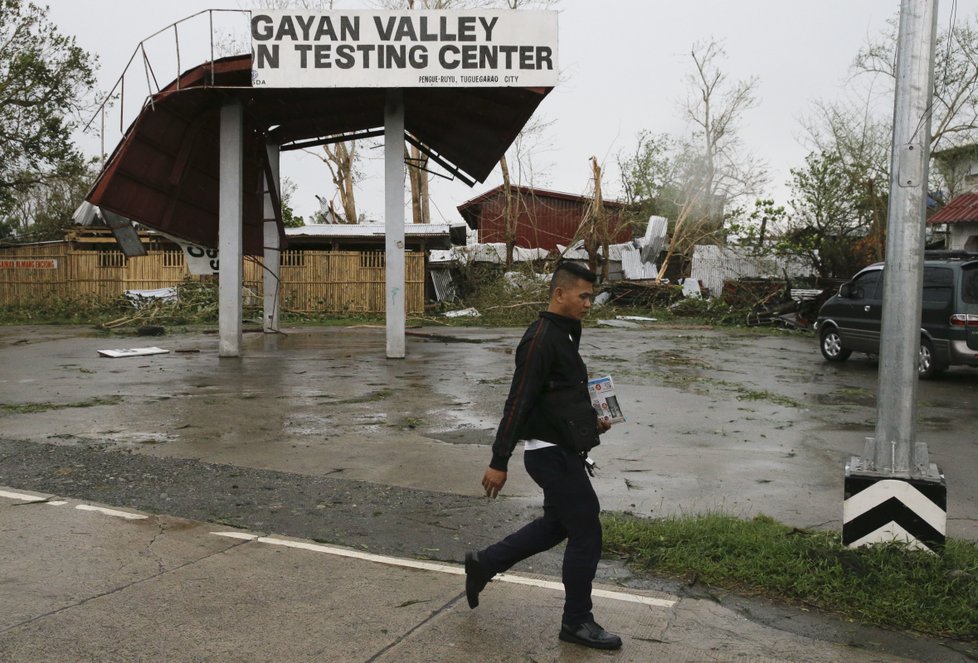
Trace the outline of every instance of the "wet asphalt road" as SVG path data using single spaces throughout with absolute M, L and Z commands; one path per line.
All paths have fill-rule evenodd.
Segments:
M 243 358 L 219 360 L 213 334 L 181 333 L 159 338 L 101 337 L 83 328 L 0 327 L 0 439 L 203 462 L 365 482 L 383 488 L 407 488 L 478 499 L 481 478 L 512 370 L 512 354 L 520 329 L 425 329 L 409 337 L 406 360 L 385 360 L 383 330 L 371 328 L 296 329 L 285 336 L 246 335 Z M 586 329 L 581 351 L 593 374 L 613 375 L 628 421 L 612 428 L 594 454 L 601 468 L 594 481 L 604 509 L 653 515 L 721 510 L 745 517 L 764 514 L 794 526 L 841 530 L 843 469 L 849 457 L 860 453 L 875 424 L 876 364 L 862 357 L 837 366 L 821 360 L 814 337 L 800 334 L 750 334 L 700 329 L 594 329 Z M 946 472 L 949 491 L 948 535 L 978 541 L 978 419 L 974 415 L 978 369 L 954 369 L 940 381 L 920 383 L 917 438 L 929 444 L 932 459 Z M 538 504 L 538 492 L 516 460 L 503 496 L 506 503 L 526 507 Z M 158 345 L 172 352 L 148 358 L 99 359 L 97 349 Z
M 424 329 L 409 337 L 407 360 L 386 361 L 382 329 L 295 329 L 285 336 L 246 335 L 243 358 L 218 360 L 216 336 L 195 331 L 156 338 L 106 337 L 85 328 L 0 327 L 0 485 L 42 492 L 409 557 L 458 562 L 467 549 L 486 545 L 535 515 L 540 497 L 515 459 L 503 499 L 490 502 L 479 495 L 479 483 L 512 368 L 512 354 L 520 329 Z M 744 516 L 763 513 L 800 527 L 841 528 L 842 470 L 847 457 L 859 453 L 875 422 L 875 363 L 860 357 L 840 366 L 823 363 L 813 338 L 798 334 L 742 334 L 700 329 L 586 329 L 582 352 L 593 374 L 613 374 L 629 421 L 612 429 L 596 453 L 602 468 L 595 483 L 605 509 L 652 515 L 720 509 Z M 978 484 L 978 423 L 973 413 L 978 371 L 957 368 L 939 382 L 921 383 L 918 436 L 930 444 L 932 457 L 949 475 L 949 535 L 978 540 Z M 619 564 L 603 562 L 598 577 L 614 582 L 697 592 L 670 582 L 635 578 Z M 97 357 L 97 349 L 148 346 L 169 348 L 169 355 L 111 360 Z M 559 550 L 530 560 L 524 570 L 559 575 Z M 757 619 L 781 620 L 780 608 L 745 607 Z M 834 636 L 831 624 L 791 625 Z

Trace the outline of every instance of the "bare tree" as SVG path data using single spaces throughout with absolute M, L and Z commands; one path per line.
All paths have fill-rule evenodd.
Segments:
M 942 143 L 945 148 L 978 142 L 978 30 L 976 26 L 977 16 L 957 22 L 950 28 L 939 32 L 935 49 L 934 84 L 934 101 L 932 115 L 931 145 L 935 148 Z M 896 18 L 889 20 L 887 29 L 858 52 L 853 64 L 855 75 L 881 76 L 892 85 L 896 71 L 896 43 L 898 23 Z
M 546 131 L 554 121 L 540 116 L 534 116 L 520 132 L 508 152 L 499 161 L 504 199 L 503 210 L 504 241 L 506 245 L 506 266 L 512 265 L 518 234 L 520 218 L 534 230 L 536 226 L 535 214 L 536 204 L 530 204 L 526 197 L 525 189 L 529 187 L 531 194 L 536 182 L 536 164 L 534 157 L 544 153 L 548 150 Z M 515 167 L 515 178 L 510 169 L 510 160 Z
M 506 154 L 500 158 L 499 164 L 503 181 L 503 209 L 504 241 L 506 245 L 506 265 L 511 267 L 513 260 L 513 255 L 517 237 L 517 225 L 518 213 L 515 208 L 514 194 Z
M 610 239 L 609 219 L 604 206 L 602 188 L 602 170 L 596 156 L 592 156 L 590 160 L 592 171 L 592 184 L 593 190 L 592 201 L 585 211 L 585 215 L 581 226 L 585 249 L 588 254 L 588 265 L 591 272 L 598 273 L 598 256 L 603 254 L 600 276 L 602 283 L 608 279 L 608 263 Z
M 694 70 L 686 77 L 687 93 L 683 109 L 691 129 L 688 136 L 674 145 L 665 165 L 666 176 L 660 194 L 669 197 L 674 214 L 669 244 L 658 275 L 659 280 L 664 278 L 673 255 L 686 255 L 695 244 L 705 240 L 716 242 L 722 230 L 723 216 L 726 206 L 757 191 L 766 179 L 764 166 L 743 149 L 738 133 L 738 124 L 744 114 L 756 105 L 757 77 L 732 82 L 721 67 L 725 52 L 719 41 L 712 40 L 694 44 L 690 53 Z
M 307 150 L 307 152 L 314 154 L 327 165 L 341 205 L 343 222 L 353 224 L 358 222 L 355 195 L 355 185 L 361 177 L 357 162 L 357 141 L 345 141 L 324 145 L 322 155 Z M 335 215 L 338 219 L 341 215 Z
M 429 189 L 430 177 L 427 170 L 428 156 L 422 153 L 416 146 L 405 143 L 405 157 L 408 167 L 408 173 L 411 190 L 412 210 L 413 223 L 430 223 L 430 198 Z

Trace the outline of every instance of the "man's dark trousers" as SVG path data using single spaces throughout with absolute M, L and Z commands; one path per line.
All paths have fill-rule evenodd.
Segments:
M 544 515 L 497 543 L 478 553 L 479 562 L 485 570 L 495 574 L 505 571 L 518 562 L 535 554 L 548 550 L 564 540 L 568 540 L 563 560 L 562 579 L 565 589 L 563 623 L 573 626 L 593 620 L 591 594 L 592 583 L 601 554 L 602 534 L 599 517 L 600 507 L 581 457 L 554 446 L 524 452 L 524 463 L 528 473 L 544 492 Z

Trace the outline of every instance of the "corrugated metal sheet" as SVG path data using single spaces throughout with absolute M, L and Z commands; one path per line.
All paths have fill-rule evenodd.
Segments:
M 927 222 L 930 224 L 936 224 L 970 222 L 978 222 L 978 194 L 971 193 L 957 196 L 950 201 L 943 207 L 929 218 Z
M 658 267 L 653 263 L 642 262 L 641 252 L 637 249 L 630 247 L 629 249 L 621 251 L 621 265 L 624 278 L 628 280 L 649 280 L 657 278 L 658 274 Z
M 450 269 L 444 268 L 430 269 L 428 272 L 431 278 L 433 287 L 435 292 L 435 299 L 437 302 L 448 301 L 450 302 L 456 300 L 456 292 L 455 285 L 452 278 Z
M 464 264 L 484 262 L 484 263 L 503 264 L 506 260 L 506 247 L 504 243 L 492 243 L 490 244 L 472 244 L 464 246 L 455 246 L 448 250 L 432 250 L 429 254 L 429 264 L 449 264 L 453 263 Z M 528 262 L 542 260 L 547 258 L 548 252 L 543 249 L 532 249 L 515 246 L 512 257 L 514 262 Z
M 812 276 L 815 272 L 810 265 L 799 260 L 773 256 L 755 256 L 742 249 L 709 245 L 699 245 L 694 247 L 691 270 L 691 278 L 698 280 L 715 295 L 721 293 L 724 281 L 742 278 L 783 278 L 786 272 L 790 277 Z

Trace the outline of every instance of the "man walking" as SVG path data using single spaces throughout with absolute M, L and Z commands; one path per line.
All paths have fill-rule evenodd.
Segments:
M 598 436 L 611 426 L 597 420 L 587 388 L 587 369 L 579 354 L 582 320 L 590 308 L 596 274 L 574 263 L 559 263 L 551 279 L 549 308 L 527 329 L 516 351 L 516 365 L 510 390 L 492 449 L 492 458 L 481 482 L 488 496 L 495 499 L 506 482 L 509 459 L 518 440 L 525 440 L 524 464 L 529 475 L 544 491 L 543 515 L 496 544 L 480 551 L 465 554 L 466 594 L 470 609 L 478 605 L 480 593 L 494 575 L 505 571 L 518 562 L 567 540 L 562 569 L 565 602 L 559 639 L 598 649 L 619 649 L 622 639 L 598 626 L 592 614 L 591 589 L 601 551 L 602 537 L 598 500 L 588 477 L 592 465 L 586 453 L 599 443 Z

